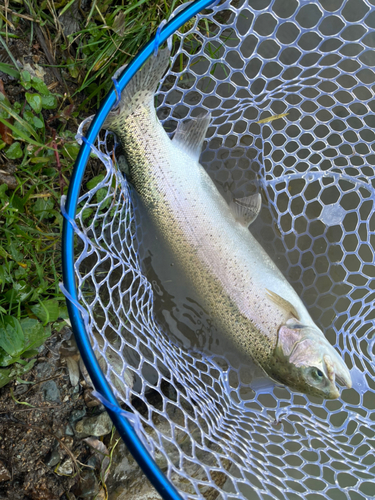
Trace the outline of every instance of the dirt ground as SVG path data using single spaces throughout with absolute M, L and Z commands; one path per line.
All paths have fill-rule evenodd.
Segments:
M 60 333 L 55 333 L 42 348 L 32 371 L 25 375 L 22 383 L 15 381 L 0 389 L 0 499 L 23 500 L 29 499 L 38 500 L 72 500 L 76 498 L 94 498 L 99 491 L 98 482 L 92 492 L 93 486 L 87 484 L 87 470 L 98 472 L 99 461 L 95 464 L 95 452 L 86 442 L 74 435 L 73 428 L 76 422 L 84 416 L 94 416 L 103 410 L 100 406 L 88 407 L 85 402 L 94 403 L 89 396 L 90 390 L 79 384 L 73 387 L 70 380 L 65 354 L 76 353 L 74 343 L 66 339 L 72 334 L 68 328 L 64 328 Z M 58 467 L 73 457 L 73 472 Z

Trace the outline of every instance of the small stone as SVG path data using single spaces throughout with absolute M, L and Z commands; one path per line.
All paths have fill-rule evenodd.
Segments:
M 73 388 L 72 392 L 73 396 L 74 399 L 75 396 L 79 396 L 80 390 L 80 386 L 78 384 Z
M 71 414 L 69 418 L 69 420 L 72 424 L 73 423 L 83 418 L 86 414 L 86 408 L 81 408 L 83 409 L 74 410 Z
M 107 498 L 105 493 L 104 489 L 101 489 L 95 499 L 96 500 L 105 500 Z
M 54 449 L 47 457 L 46 464 L 47 466 L 52 467 L 58 464 L 60 460 L 60 455 L 57 449 Z
M 52 373 L 54 368 L 50 364 L 46 362 L 41 362 L 43 363 L 39 363 L 35 366 L 36 376 L 37 379 L 44 379 L 49 377 Z
M 73 462 L 71 458 L 69 458 L 65 461 L 59 466 L 57 468 L 55 471 L 57 474 L 65 476 L 69 476 L 73 474 L 74 470 L 74 467 Z
M 7 481 L 11 479 L 11 475 L 7 468 L 6 467 L 4 462 L 2 461 L 0 461 L 0 482 Z
M 88 460 L 86 464 L 92 468 L 99 470 L 100 469 L 101 461 L 97 454 L 93 454 Z
M 91 407 L 99 406 L 100 404 L 99 400 L 98 400 L 92 396 L 92 390 L 88 389 L 87 388 L 84 392 L 84 399 L 86 406 L 90 408 Z
M 65 435 L 70 436 L 74 436 L 74 431 L 72 425 L 68 423 L 65 429 Z
M 91 499 L 95 497 L 99 491 L 99 486 L 97 480 L 93 471 L 91 470 L 83 470 L 80 475 L 81 479 L 77 486 L 74 490 L 75 495 L 80 498 L 87 498 Z
M 69 447 L 67 448 L 72 449 L 74 444 L 74 440 L 73 437 L 69 436 L 65 436 L 62 440 L 66 447 Z
M 54 402 L 59 402 L 61 401 L 60 396 L 60 391 L 55 381 L 54 380 L 50 380 L 46 382 L 45 382 L 42 387 L 44 398 L 45 401 Z
M 110 433 L 113 425 L 107 411 L 96 416 L 91 417 L 87 417 L 81 420 L 76 424 L 75 429 L 76 437 L 81 438 L 91 436 L 97 436 L 97 437 L 106 435 Z

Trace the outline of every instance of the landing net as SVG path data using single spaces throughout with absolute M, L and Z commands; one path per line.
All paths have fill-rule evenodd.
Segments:
M 323 402 L 276 386 L 266 393 L 248 390 L 242 366 L 231 366 L 223 358 L 186 350 L 170 340 L 154 320 L 152 284 L 142 273 L 136 237 L 136 222 L 128 183 L 106 137 L 91 148 L 103 165 L 103 179 L 93 188 L 82 192 L 78 205 L 75 271 L 81 304 L 88 313 L 87 328 L 95 351 L 116 395 L 137 418 L 139 435 L 156 461 L 184 498 L 235 499 L 373 499 L 375 474 L 375 428 L 374 335 L 375 151 L 374 117 L 375 7 L 369 0 L 323 0 L 312 3 L 300 0 L 231 0 L 202 13 L 175 34 L 172 63 L 157 94 L 158 115 L 171 136 L 179 120 L 186 120 L 208 110 L 213 117 L 201 161 L 225 197 L 241 197 L 259 191 L 263 199 L 262 212 L 250 229 L 301 296 L 313 318 L 350 367 L 354 389 L 344 391 L 340 400 Z

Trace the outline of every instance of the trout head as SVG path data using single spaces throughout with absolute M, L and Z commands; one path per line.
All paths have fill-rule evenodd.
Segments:
M 271 360 L 269 375 L 275 380 L 284 384 L 297 391 L 310 395 L 319 396 L 326 399 L 335 399 L 339 397 L 339 391 L 336 382 L 349 388 L 352 386 L 350 372 L 342 359 L 317 327 L 303 325 L 293 317 L 279 329 L 277 344 Z

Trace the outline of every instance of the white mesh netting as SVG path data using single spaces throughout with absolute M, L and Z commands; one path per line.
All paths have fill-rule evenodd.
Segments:
M 93 189 L 81 195 L 76 221 L 79 228 L 75 268 L 81 302 L 89 313 L 89 334 L 117 397 L 140 418 L 142 437 L 156 461 L 185 498 L 312 499 L 329 498 L 334 500 L 374 498 L 375 458 L 375 431 L 374 333 L 374 180 L 375 150 L 374 117 L 375 9 L 373 0 L 322 0 L 312 3 L 301 0 L 236 0 L 224 2 L 198 16 L 174 36 L 174 54 L 171 67 L 158 92 L 158 115 L 170 133 L 179 122 L 209 109 L 213 117 L 201 160 L 224 195 L 245 196 L 258 189 L 264 201 L 260 216 L 250 229 L 299 293 L 317 324 L 341 353 L 352 373 L 353 389 L 344 391 L 340 400 L 322 401 L 275 387 L 266 392 L 247 390 L 243 367 L 226 365 L 225 360 L 179 348 L 161 332 L 153 317 L 153 290 L 143 273 L 136 245 L 136 225 L 127 181 L 103 141 L 92 148 L 105 167 L 104 179 Z M 268 122 L 263 119 L 284 113 L 288 115 Z

